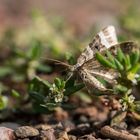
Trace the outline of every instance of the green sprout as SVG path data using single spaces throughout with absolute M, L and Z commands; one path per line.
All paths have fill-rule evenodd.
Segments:
M 61 80 L 58 78 L 57 77 L 54 81 L 54 82 L 49 89 L 49 94 L 46 99 L 46 102 L 50 102 L 52 100 L 56 103 L 62 102 L 64 97 L 65 85 L 65 81 Z
M 48 81 L 40 79 L 39 77 L 35 77 L 30 83 L 28 88 L 29 94 L 31 98 L 33 101 L 33 106 L 35 105 L 36 108 L 37 105 L 46 109 L 52 110 L 56 107 L 65 105 L 65 99 L 69 96 L 78 91 L 84 87 L 84 84 L 81 83 L 79 84 L 74 81 L 76 80 L 72 78 L 66 82 L 65 80 L 59 78 L 55 78 L 54 82 L 53 83 L 49 83 Z M 38 109 L 37 111 L 35 107 L 34 110 L 38 112 Z
M 104 53 L 107 55 L 103 55 L 98 52 L 96 55 L 97 60 L 105 67 L 109 68 L 114 70 L 114 72 L 117 72 L 119 76 L 116 80 L 117 80 L 117 84 L 112 86 L 113 90 L 112 95 L 118 96 L 117 97 L 117 98 L 122 107 L 121 109 L 123 113 L 124 111 L 131 112 L 139 113 L 138 109 L 140 106 L 138 105 L 139 103 L 135 98 L 133 94 L 134 88 L 139 84 L 140 78 L 140 52 L 139 48 L 133 50 L 133 49 L 128 53 L 122 50 L 124 49 L 119 47 L 115 55 L 111 54 L 111 52 L 107 51 Z M 111 94 L 110 95 L 111 97 Z

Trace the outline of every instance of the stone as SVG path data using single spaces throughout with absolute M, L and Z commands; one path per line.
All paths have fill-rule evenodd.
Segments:
M 97 140 L 94 136 L 90 135 L 87 135 L 80 137 L 79 140 Z
M 29 138 L 25 138 L 23 139 L 17 139 L 20 140 L 31 140 Z
M 56 140 L 54 133 L 54 129 L 48 129 L 50 130 L 45 130 L 47 131 L 43 130 L 41 131 L 40 134 L 40 140 Z
M 0 122 L 0 127 L 4 127 L 9 128 L 13 130 L 16 130 L 19 126 L 20 128 L 20 125 L 16 123 L 12 122 L 2 122 L 1 124 Z
M 39 135 L 39 131 L 36 129 L 32 127 L 28 126 L 21 126 L 23 127 L 18 127 L 15 131 L 15 135 L 19 138 L 25 138 L 37 136 Z
M 3 140 L 15 140 L 14 131 L 11 129 L 4 127 L 0 127 L 0 139 Z
M 77 140 L 76 136 L 72 135 L 68 135 L 69 139 L 70 140 Z
M 131 130 L 130 133 L 134 134 L 134 135 L 138 136 L 138 140 L 140 139 L 140 126 L 136 127 L 136 128 Z
M 39 130 L 47 130 L 52 128 L 53 127 L 47 124 L 38 124 L 40 125 L 36 125 L 35 128 Z
M 58 140 L 69 140 L 69 139 L 68 135 L 66 131 L 63 131 L 59 133 L 59 137 Z

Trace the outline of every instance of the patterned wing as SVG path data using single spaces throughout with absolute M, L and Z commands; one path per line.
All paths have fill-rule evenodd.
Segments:
M 102 78 L 108 82 L 108 83 L 113 84 L 117 84 L 116 77 L 117 79 L 119 75 L 116 71 L 105 69 L 97 69 L 93 71 L 89 70 L 88 69 L 88 73 L 89 73 L 94 76 L 96 76 Z
M 116 79 L 117 79 L 119 75 L 120 74 L 116 71 L 111 69 L 106 68 L 102 66 L 101 65 L 98 61 L 94 59 L 93 61 L 93 59 L 89 61 L 82 66 L 81 70 L 85 70 L 89 75 L 90 73 L 90 76 L 96 78 L 96 79 L 101 78 L 105 80 L 112 85 L 118 84 L 117 83 Z M 100 90 L 101 87 L 97 86 L 99 87 L 96 86 L 96 88 Z M 93 83 L 89 84 L 92 85 L 93 85 Z M 95 88 L 95 86 L 91 87 L 94 88 Z M 86 79 L 82 79 L 83 81 Z M 99 80 L 98 82 L 100 82 Z M 101 91 L 103 91 L 102 89 Z M 104 88 L 105 90 L 105 87 Z
M 95 77 L 91 74 L 85 69 L 86 70 L 83 70 L 79 71 L 80 76 L 84 83 L 87 88 L 87 89 L 90 93 L 90 89 L 99 89 L 101 91 L 107 91 L 106 87 L 98 80 L 95 78 L 97 77 Z
M 76 63 L 77 67 L 79 67 L 83 65 L 83 64 L 93 58 L 97 50 L 98 51 L 102 52 L 102 51 L 107 49 L 114 45 L 118 44 L 118 43 L 115 30 L 114 26 L 109 26 L 105 28 L 96 35 L 93 40 L 85 49 L 82 53 L 77 60 L 77 65 Z
M 110 84 L 116 84 L 117 82 L 116 82 L 116 79 L 119 76 L 119 73 L 117 71 L 114 70 L 111 70 L 107 68 L 104 67 L 97 61 L 95 57 L 93 58 L 92 59 L 84 63 L 83 66 L 81 67 L 81 71 L 86 71 L 86 73 L 89 73 L 87 74 L 88 76 L 86 76 L 86 78 L 82 78 L 83 79 L 83 81 L 86 79 L 86 83 L 88 83 L 89 84 L 90 83 L 90 85 L 94 85 L 93 88 L 95 87 L 101 90 L 103 88 L 103 85 L 102 84 L 99 84 L 99 81 L 97 81 L 97 79 L 96 80 L 90 80 L 94 78 L 94 79 L 98 77 L 102 78 L 107 81 L 108 83 L 110 83 Z M 120 44 L 118 44 L 110 48 L 109 48 L 109 51 L 111 51 L 111 53 L 113 53 L 115 56 L 117 51 L 117 48 L 120 47 L 125 54 L 130 54 L 132 51 L 136 51 L 138 47 L 136 45 L 135 43 L 132 42 L 125 42 Z M 86 79 L 86 78 L 90 78 L 90 79 Z M 82 77 L 84 77 L 83 75 Z M 97 82 L 95 83 L 95 81 Z M 105 89 L 105 86 L 104 89 Z M 87 81 L 89 81 L 87 82 Z M 103 53 L 104 54 L 104 53 Z
M 117 53 L 117 48 L 121 48 L 121 50 L 122 50 L 124 54 L 129 54 L 133 51 L 137 51 L 139 49 L 137 45 L 135 45 L 137 44 L 131 41 L 126 41 L 128 42 L 123 42 L 115 45 L 110 48 L 109 50 L 112 54 L 116 55 Z

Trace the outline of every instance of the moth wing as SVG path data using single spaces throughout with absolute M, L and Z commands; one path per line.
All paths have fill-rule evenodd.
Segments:
M 82 67 L 84 68 L 82 69 L 87 69 L 89 73 L 95 76 L 98 76 L 106 80 L 110 83 L 112 82 L 113 84 L 115 81 L 115 80 L 119 75 L 117 71 L 111 69 L 111 70 L 102 66 L 96 59 L 95 56 L 94 58 L 84 63 Z M 114 56 L 117 55 L 117 49 L 120 47 L 124 54 L 129 54 L 133 51 L 135 51 L 139 48 L 138 47 L 134 42 L 128 41 L 130 42 L 125 42 L 115 45 L 110 48 L 109 49 L 109 50 Z
M 90 91 L 90 89 L 97 89 L 101 91 L 107 91 L 106 87 L 97 79 L 85 69 L 86 70 L 80 71 L 80 76 L 86 87 L 87 87 L 88 91 Z
M 111 26 L 108 26 L 102 30 L 95 36 L 93 40 L 85 49 L 82 53 L 77 60 L 77 62 L 78 66 L 82 66 L 83 64 L 91 59 L 95 56 L 96 51 L 102 52 L 102 51 L 107 49 L 110 48 L 110 47 L 115 45 L 118 44 L 116 33 L 114 26 L 110 25 Z
M 119 75 L 120 74 L 116 71 L 115 70 L 103 67 L 95 58 L 85 63 L 82 68 L 85 69 L 87 69 L 88 73 L 89 73 L 94 76 L 97 77 L 103 78 L 103 79 L 112 84 L 115 84 L 116 82 L 116 80 L 115 80 Z
M 102 78 L 108 82 L 108 83 L 112 84 L 116 84 L 117 83 L 116 78 L 118 78 L 119 75 L 116 71 L 104 69 L 105 70 L 101 69 L 97 69 L 93 70 L 88 70 L 88 71 L 91 75 L 96 76 Z
M 126 41 L 128 42 L 123 42 L 115 45 L 110 48 L 109 50 L 112 54 L 116 55 L 117 53 L 117 49 L 120 48 L 121 48 L 122 52 L 125 54 L 129 54 L 133 51 L 137 51 L 139 49 L 136 43 L 135 43 L 131 41 Z

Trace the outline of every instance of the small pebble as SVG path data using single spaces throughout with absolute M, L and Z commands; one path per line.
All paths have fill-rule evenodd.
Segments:
M 15 131 L 15 135 L 19 138 L 25 138 L 37 136 L 39 135 L 39 131 L 36 129 L 32 127 L 28 126 L 21 126 L 23 127 L 18 127 Z
M 14 135 L 13 130 L 5 127 L 0 127 L 0 140 L 15 140 L 15 136 Z

